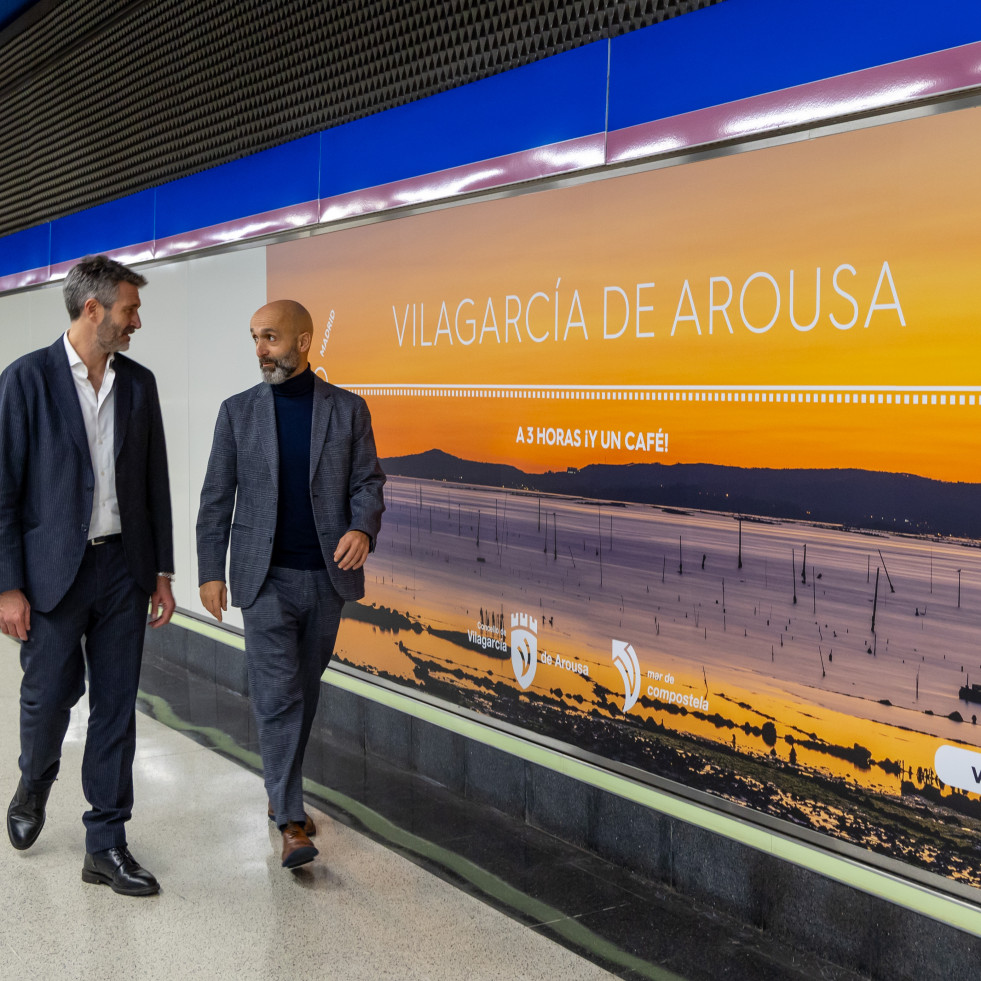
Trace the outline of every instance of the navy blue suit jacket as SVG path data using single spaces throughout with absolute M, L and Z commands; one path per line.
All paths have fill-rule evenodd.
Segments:
M 30 353 L 7 366 L 0 379 L 0 591 L 21 588 L 33 607 L 47 613 L 59 603 L 76 577 L 85 550 L 93 501 L 94 475 L 80 404 L 61 336 L 51 347 Z M 155 379 L 149 370 L 121 354 L 114 355 L 114 431 L 116 486 L 126 564 L 135 581 L 148 595 L 155 590 L 158 571 L 174 571 L 169 481 L 162 421 Z
M 199 583 L 225 579 L 226 556 L 230 546 L 229 583 L 232 605 L 248 608 L 255 600 L 269 570 L 276 530 L 279 483 L 279 452 L 274 397 L 270 386 L 264 382 L 221 403 L 213 444 L 202 492 L 197 524 Z M 332 558 L 340 538 L 351 529 L 367 533 L 373 550 L 384 508 L 383 489 L 385 478 L 378 462 L 368 407 L 362 397 L 315 378 L 312 418 L 309 484 L 314 519 L 324 560 L 335 589 L 346 601 L 364 596 L 364 569 L 340 570 Z

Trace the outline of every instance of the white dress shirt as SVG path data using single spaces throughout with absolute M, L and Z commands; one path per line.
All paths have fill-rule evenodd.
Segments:
M 88 533 L 88 539 L 121 533 L 121 524 L 115 483 L 114 420 L 114 382 L 113 355 L 109 356 L 100 390 L 96 392 L 88 377 L 88 369 L 73 347 L 65 332 L 64 344 L 78 396 L 87 437 L 94 476 L 93 504 Z

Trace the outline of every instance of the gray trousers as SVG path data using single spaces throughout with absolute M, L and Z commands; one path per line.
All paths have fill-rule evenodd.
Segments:
M 333 587 L 326 569 L 310 571 L 271 567 L 254 603 L 243 610 L 250 699 L 257 725 L 266 788 L 279 828 L 291 821 L 304 824 L 302 768 L 304 754 L 319 701 L 321 678 L 332 656 L 344 601 Z

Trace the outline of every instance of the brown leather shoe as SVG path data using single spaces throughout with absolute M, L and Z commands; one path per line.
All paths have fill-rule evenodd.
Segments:
M 283 841 L 282 862 L 282 867 L 292 869 L 311 862 L 318 855 L 318 850 L 312 843 L 301 826 L 294 822 L 289 822 L 282 832 Z
M 316 836 L 317 832 L 317 828 L 312 818 L 304 811 L 305 822 L 304 827 L 304 831 L 308 837 L 312 838 Z M 275 822 L 275 816 L 271 800 L 268 804 L 267 813 L 270 821 Z

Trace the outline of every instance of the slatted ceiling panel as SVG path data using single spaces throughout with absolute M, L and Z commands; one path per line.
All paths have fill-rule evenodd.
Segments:
M 501 72 L 606 37 L 615 36 L 722 0 L 539 0 L 535 2 L 384 0 L 333 3 L 286 0 L 65 0 L 21 32 L 3 31 L 8 41 L 0 51 L 0 236 L 226 162 L 364 116 Z

